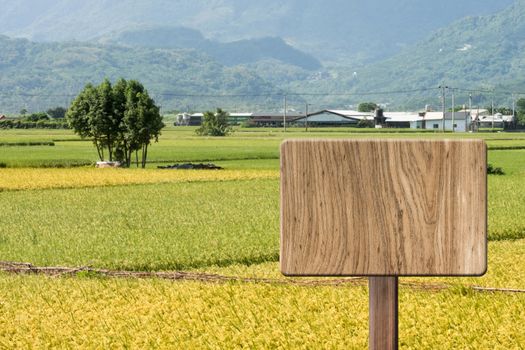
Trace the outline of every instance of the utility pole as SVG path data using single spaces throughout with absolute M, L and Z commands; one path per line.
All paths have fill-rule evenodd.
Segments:
M 283 120 L 284 132 L 286 132 L 286 125 L 287 109 L 287 97 L 288 96 L 284 95 L 284 107 Z
M 491 107 L 492 111 L 492 130 L 490 131 L 494 132 L 494 121 L 495 117 L 494 108 L 494 95 L 492 95 Z
M 469 96 L 469 112 L 470 124 L 470 128 L 473 132 L 474 130 L 473 126 L 472 109 L 472 94 L 470 91 Z
M 512 97 L 512 122 L 513 126 L 511 127 L 515 128 L 516 126 L 515 108 L 515 96 L 513 92 Z
M 445 120 L 446 115 L 445 92 L 445 88 L 446 90 L 447 86 L 442 85 L 438 87 L 441 88 L 442 109 L 442 131 L 445 132 Z
M 306 103 L 305 106 L 305 116 L 306 118 L 305 117 L 306 132 L 308 132 L 308 103 Z
M 454 127 L 455 119 L 455 92 L 453 88 L 451 89 L 452 91 L 452 132 L 455 132 L 455 125 Z

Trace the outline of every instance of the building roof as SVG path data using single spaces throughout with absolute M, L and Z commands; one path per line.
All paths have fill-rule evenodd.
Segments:
M 443 113 L 441 112 L 425 112 L 424 116 L 422 120 L 442 120 L 443 118 Z M 459 111 L 454 113 L 454 119 L 457 120 L 464 120 L 468 118 L 470 113 L 462 111 Z M 446 112 L 445 115 L 445 119 L 447 120 L 451 120 L 452 118 L 452 112 Z
M 495 115 L 480 116 L 478 120 L 481 122 L 492 122 L 494 119 L 494 122 L 512 122 L 513 120 L 513 116 L 511 115 L 503 115 L 499 113 L 498 113 Z
M 284 115 L 284 112 L 255 112 L 257 113 L 252 113 L 252 118 L 269 117 L 281 117 L 281 119 Z M 306 116 L 304 114 L 293 111 L 288 111 L 286 114 L 287 119 L 288 118 L 302 117 Z
M 353 110 L 348 110 L 326 109 L 317 112 L 311 113 L 309 113 L 309 117 L 325 113 L 328 113 L 340 116 L 344 118 L 358 121 L 361 120 L 373 120 L 374 118 L 374 113 L 366 112 L 360 112 Z
M 384 112 L 384 117 L 387 117 L 386 122 L 412 122 L 419 121 L 423 120 L 423 116 L 422 118 L 418 113 L 412 112 Z
M 250 117 L 255 113 L 247 112 L 235 112 L 233 113 L 228 113 L 229 116 L 234 117 Z M 203 117 L 203 114 L 205 113 L 200 113 L 194 113 L 189 116 L 196 117 Z

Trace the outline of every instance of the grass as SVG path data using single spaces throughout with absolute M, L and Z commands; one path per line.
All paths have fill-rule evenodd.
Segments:
M 465 286 L 470 286 L 474 285 L 478 286 L 498 288 L 525 289 L 525 270 L 522 263 L 516 263 L 516 261 L 520 262 L 525 261 L 525 239 L 510 241 L 491 241 L 488 245 L 488 271 L 484 276 L 480 277 L 405 277 L 400 279 L 401 282 L 411 282 L 441 284 L 447 284 Z M 284 280 L 289 279 L 280 273 L 278 262 L 266 262 L 266 263 L 251 265 L 235 264 L 223 267 L 215 266 L 195 269 L 196 272 L 202 272 L 213 273 L 226 276 L 238 276 L 252 278 L 262 278 Z M 309 279 L 319 279 L 318 277 L 308 278 Z M 306 279 L 301 277 L 301 280 Z
M 63 130 L 9 130 L 0 132 L 0 142 L 54 142 L 55 146 L 0 147 L 0 162 L 17 169 L 0 169 L 0 204 L 2 211 L 0 230 L 0 260 L 30 262 L 36 265 L 88 266 L 135 270 L 190 270 L 234 276 L 261 277 L 286 280 L 277 269 L 279 218 L 278 146 L 285 137 L 445 137 L 439 133 L 365 133 L 342 129 L 315 129 L 307 134 L 296 128 L 285 134 L 275 129 L 245 129 L 223 139 L 195 137 L 192 128 L 167 128 L 158 144 L 152 145 L 150 166 L 169 162 L 210 160 L 229 169 L 221 171 L 177 171 L 150 169 L 100 169 L 86 168 L 42 169 L 37 167 L 91 163 L 97 159 L 92 145 Z M 0 348 L 340 348 L 361 349 L 367 346 L 368 296 L 366 286 L 306 286 L 240 282 L 218 283 L 105 278 L 83 274 L 72 277 L 17 276 L 0 273 Z M 451 285 L 449 289 L 435 292 L 410 289 L 402 284 L 400 291 L 400 347 L 410 349 L 470 348 L 475 349 L 525 348 L 525 293 L 475 293 L 469 285 L 525 289 L 525 186 L 525 150 L 509 148 L 525 147 L 525 134 L 488 133 L 472 135 L 446 133 L 446 137 L 484 137 L 490 147 L 507 149 L 488 151 L 489 163 L 504 169 L 506 176 L 489 176 L 489 265 L 487 274 L 480 278 L 402 278 L 401 282 L 412 282 Z
M 247 181 L 216 181 L 87 188 L 22 191 L 8 191 L 0 194 L 0 205 L 3 209 L 0 231 L 0 254 L 2 260 L 25 261 L 40 265 L 86 265 L 119 269 L 150 270 L 185 269 L 192 267 L 238 263 L 250 264 L 266 261 L 276 261 L 278 257 L 278 180 L 254 180 Z
M 172 163 L 186 161 L 223 161 L 273 159 L 279 159 L 279 144 L 286 138 L 311 137 L 350 138 L 414 138 L 418 137 L 433 138 L 481 138 L 486 139 L 489 147 L 502 148 L 525 148 L 525 134 L 517 133 L 489 133 L 461 134 L 424 132 L 396 132 L 374 131 L 351 128 L 315 128 L 306 133 L 301 129 L 290 129 L 286 134 L 280 129 L 239 129 L 231 136 L 223 138 L 199 137 L 194 134 L 194 128 L 188 127 L 171 127 L 164 130 L 159 142 L 151 146 L 149 160 L 153 166 L 160 163 Z M 40 130 L 6 130 L 0 132 L 0 143 L 33 142 L 53 141 L 55 145 L 52 150 L 47 146 L 22 146 L 0 147 L 0 163 L 4 163 L 9 167 L 48 167 L 93 164 L 97 159 L 96 151 L 90 141 L 82 141 L 69 130 L 52 130 L 48 136 Z
M 366 287 L 334 286 L 307 287 L 256 283 L 235 283 L 215 284 L 153 280 L 86 278 L 53 278 L 38 276 L 14 276 L 0 275 L 0 348 L 215 348 L 335 348 L 362 349 L 367 347 L 368 324 L 368 295 Z M 522 348 L 525 344 L 525 294 L 476 293 L 462 287 L 438 292 L 418 291 L 401 287 L 399 298 L 399 335 L 401 348 L 416 349 L 499 349 Z
M 40 265 L 86 265 L 119 269 L 146 270 L 182 269 L 239 263 L 250 264 L 277 260 L 279 240 L 279 185 L 277 171 L 189 171 L 100 169 L 0 169 L 0 187 L 21 190 L 3 192 L 0 196 L 3 219 L 0 228 L 0 254 L 3 260 L 25 261 Z M 520 186 L 522 177 L 515 175 L 489 177 L 489 240 L 500 240 L 525 238 L 525 188 Z

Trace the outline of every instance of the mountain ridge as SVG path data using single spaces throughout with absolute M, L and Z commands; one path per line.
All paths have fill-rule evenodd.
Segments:
M 179 49 L 183 48 L 200 50 L 225 65 L 230 66 L 252 63 L 267 59 L 274 59 L 309 70 L 321 69 L 321 63 L 315 58 L 289 45 L 281 37 L 266 37 L 240 40 L 229 42 L 222 42 L 206 39 L 202 33 L 194 29 L 182 27 L 157 26 L 143 29 L 129 30 L 99 39 L 99 41 L 121 45 L 156 48 Z
M 491 0 L 443 0 L 436 2 L 425 0 L 329 0 L 322 2 L 315 0 L 269 0 L 262 2 L 238 0 L 150 0 L 145 2 L 132 0 L 92 0 L 88 2 L 81 0 L 0 0 L 0 32 L 11 36 L 26 37 L 36 41 L 91 40 L 101 35 L 132 29 L 146 25 L 164 25 L 189 27 L 203 32 L 206 38 L 221 41 L 233 41 L 267 36 L 280 37 L 297 48 L 311 54 L 324 61 L 347 61 L 367 63 L 371 59 L 382 59 L 419 40 L 432 31 L 447 25 L 456 19 L 471 15 L 487 14 L 511 4 L 514 0 L 500 0 L 496 2 Z

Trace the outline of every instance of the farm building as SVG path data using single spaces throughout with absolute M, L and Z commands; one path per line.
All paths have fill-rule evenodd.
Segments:
M 181 113 L 176 116 L 176 120 L 175 125 L 178 126 L 198 126 L 202 124 L 202 118 L 203 114 L 201 113 L 196 113 L 192 114 L 186 113 Z
M 470 110 L 468 109 L 464 109 L 459 112 L 467 112 L 471 114 L 472 120 L 472 125 L 471 129 L 476 130 L 481 127 L 482 128 L 505 128 L 514 124 L 515 118 L 511 115 L 504 115 L 500 113 L 496 113 L 495 115 L 490 115 L 490 111 L 486 109 L 474 109 Z
M 445 130 L 450 131 L 454 130 L 460 132 L 465 132 L 470 130 L 471 120 L 470 113 L 464 111 L 462 112 L 445 112 L 445 119 L 442 112 L 425 112 L 421 121 L 417 123 L 418 128 L 426 129 L 443 130 L 443 125 Z
M 446 112 L 444 118 L 442 112 L 427 111 L 421 112 L 383 112 L 384 119 L 382 123 L 383 127 L 396 128 L 429 129 L 439 131 L 443 130 L 463 132 L 475 130 L 479 127 L 491 127 L 494 119 L 494 127 L 502 127 L 513 121 L 512 116 L 505 116 L 499 115 L 489 116 L 486 110 L 472 111 L 472 119 L 470 110 L 462 110 L 455 112 Z M 361 121 L 375 122 L 375 112 L 360 112 L 353 110 L 326 109 L 309 113 L 307 118 L 304 113 L 293 111 L 287 112 L 286 119 L 287 125 L 305 126 L 307 122 L 311 126 L 355 126 Z M 283 112 L 242 112 L 238 113 L 229 113 L 229 125 L 239 125 L 245 122 L 248 126 L 261 127 L 284 127 L 284 117 Z M 204 113 L 182 113 L 177 116 L 176 125 L 201 125 Z
M 284 117 L 283 113 L 276 113 L 262 112 L 260 113 L 253 113 L 248 121 L 248 125 L 252 126 L 261 127 L 282 127 L 284 124 Z M 289 111 L 286 115 L 286 122 L 291 124 L 300 118 L 304 118 L 304 114 Z
M 384 112 L 384 116 L 386 119 L 386 126 L 396 128 L 421 128 L 420 123 L 423 119 L 423 118 L 419 113 L 415 112 Z
M 287 112 L 286 119 L 287 123 L 299 126 L 303 126 L 307 123 L 312 126 L 330 126 L 355 125 L 362 119 L 373 121 L 373 113 L 365 113 L 349 110 L 323 110 L 309 113 L 307 118 L 304 113 L 292 111 Z M 250 125 L 255 126 L 266 126 L 281 127 L 283 126 L 284 116 L 282 112 L 278 113 L 253 113 L 253 114 L 249 121 Z
M 187 113 L 182 113 L 177 115 L 177 119 L 176 120 L 175 125 L 180 126 L 200 126 L 202 123 L 203 113 L 195 113 L 191 114 Z M 229 113 L 228 120 L 228 125 L 239 125 L 243 122 L 249 120 L 253 113 L 246 113 L 240 112 L 242 113 Z
M 334 126 L 351 125 L 355 125 L 362 120 L 366 120 L 373 121 L 374 113 L 367 113 L 359 112 L 352 110 L 321 110 L 321 111 L 310 113 L 308 115 L 308 124 L 315 126 Z M 306 118 L 303 113 L 302 117 L 295 122 L 302 125 L 306 124 Z
M 500 113 L 493 115 L 481 115 L 476 119 L 474 121 L 478 127 L 485 128 L 504 128 L 514 122 L 514 119 L 512 115 L 503 115 Z
M 0 120 L 8 119 L 7 118 L 7 116 L 3 114 L 0 114 Z
M 387 126 L 394 127 L 420 129 L 430 129 L 438 131 L 443 129 L 444 125 L 445 130 L 452 131 L 453 127 L 455 131 L 462 132 L 470 130 L 471 121 L 469 112 L 445 112 L 445 119 L 442 112 L 384 112 Z

